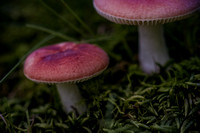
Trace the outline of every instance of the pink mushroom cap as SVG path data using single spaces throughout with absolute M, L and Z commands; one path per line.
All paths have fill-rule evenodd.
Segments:
M 86 80 L 95 76 L 96 76 L 102 72 L 106 69 L 109 63 L 109 58 L 108 56 L 103 49 L 91 44 L 78 44 L 71 42 L 64 42 L 57 44 L 43 47 L 38 49 L 30 54 L 25 61 L 24 68 L 24 73 L 27 78 L 34 81 L 39 82 L 55 83 L 70 82 L 76 82 Z
M 109 20 L 117 23 L 134 25 L 151 24 L 161 24 L 174 21 L 177 20 L 182 19 L 192 14 L 200 8 L 200 0 L 94 0 L 93 3 L 95 8 L 100 15 L 108 19 Z

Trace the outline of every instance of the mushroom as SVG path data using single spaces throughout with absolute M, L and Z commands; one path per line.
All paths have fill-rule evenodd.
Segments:
M 77 44 L 73 42 L 65 42 L 61 43 L 43 47 L 38 49 L 30 54 L 26 59 L 24 65 L 24 75 L 29 79 L 36 82 L 49 83 L 55 83 L 57 87 L 63 107 L 64 111 L 68 113 L 72 111 L 76 112 L 76 110 L 79 114 L 83 114 L 86 110 L 86 104 L 80 100 L 82 100 L 81 94 L 76 83 L 84 81 L 96 76 L 103 72 L 107 67 L 109 62 L 109 58 L 104 50 L 94 45 L 90 44 Z
M 165 43 L 162 24 L 171 22 L 185 18 L 189 16 L 195 12 L 200 8 L 200 0 L 94 0 L 93 3 L 96 10 L 100 15 L 113 22 L 121 24 L 138 25 L 139 39 L 139 57 L 140 65 L 144 72 L 149 74 L 156 73 L 160 71 L 156 63 L 163 65 L 169 60 L 169 56 L 167 48 Z

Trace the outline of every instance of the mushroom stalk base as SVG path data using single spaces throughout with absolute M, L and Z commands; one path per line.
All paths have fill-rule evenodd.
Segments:
M 169 57 L 167 49 L 165 42 L 163 33 L 163 29 L 162 25 L 151 26 L 151 25 L 146 26 L 142 25 L 144 26 L 139 26 L 139 57 L 140 65 L 143 71 L 147 73 L 148 74 L 157 73 L 161 70 L 159 70 L 159 66 L 156 64 L 164 65 L 169 59 Z
M 79 90 L 77 85 L 76 84 L 62 83 L 56 85 L 58 90 L 59 96 L 60 94 L 60 99 L 62 103 L 64 111 L 67 113 L 74 111 L 75 113 L 76 111 L 80 114 L 83 114 L 86 110 L 86 106 L 84 102 L 82 100 L 81 94 Z

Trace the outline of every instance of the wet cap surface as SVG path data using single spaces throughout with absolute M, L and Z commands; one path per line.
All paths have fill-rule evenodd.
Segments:
M 145 22 L 151 21 L 149 22 L 156 21 L 154 20 L 159 21 L 156 23 L 164 23 L 174 21 L 186 17 L 194 12 L 198 9 L 200 8 L 200 0 L 94 0 L 94 6 L 98 13 L 111 21 L 118 23 L 129 24 L 139 24 L 140 22 L 147 21 Z
M 63 42 L 65 43 L 61 43 L 44 47 L 41 48 L 35 51 L 29 55 L 25 61 L 24 66 L 24 72 L 25 76 L 31 80 L 38 82 L 58 83 L 61 82 L 74 82 L 88 79 L 99 74 L 100 73 L 104 70 L 105 70 L 108 65 L 109 61 L 109 59 L 106 53 L 100 48 L 94 45 L 88 44 L 76 44 L 72 42 Z

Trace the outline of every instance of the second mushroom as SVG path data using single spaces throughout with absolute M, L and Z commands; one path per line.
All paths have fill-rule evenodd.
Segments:
M 162 24 L 166 23 L 171 22 L 185 18 L 197 11 L 200 7 L 200 0 L 94 0 L 93 3 L 96 10 L 100 15 L 113 22 L 121 24 L 138 25 L 139 39 L 139 59 L 141 67 L 143 71 L 149 74 L 155 73 L 159 72 L 159 68 L 157 64 L 164 65 L 169 59 L 168 51 L 165 43 Z
M 25 61 L 24 68 L 24 73 L 27 78 L 31 80 L 36 82 L 49 83 L 55 83 L 57 87 L 64 110 L 68 113 L 72 111 L 76 112 L 76 110 L 79 114 L 83 114 L 86 110 L 86 106 L 82 99 L 81 94 L 76 83 L 87 80 L 93 77 L 98 75 L 106 69 L 108 65 L 109 61 L 109 57 L 104 50 L 94 45 L 90 44 L 78 44 L 71 42 L 64 42 L 57 44 L 43 47 L 38 49 L 30 54 Z

